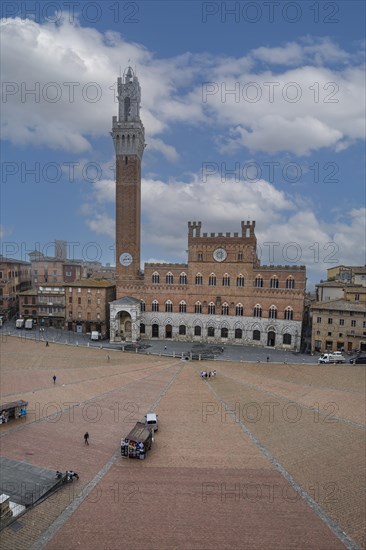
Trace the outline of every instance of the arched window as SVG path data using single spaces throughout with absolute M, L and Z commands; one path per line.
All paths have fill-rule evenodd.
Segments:
M 287 333 L 286 332 L 283 336 L 283 344 L 286 345 L 291 345 L 292 338 L 291 334 Z
M 255 287 L 258 288 L 262 288 L 263 286 L 263 280 L 262 276 L 257 276 L 255 279 Z
M 195 278 L 195 285 L 199 286 L 203 285 L 203 278 L 201 273 L 198 273 Z
M 226 275 L 225 273 L 223 277 L 223 281 L 222 285 L 227 287 L 230 286 L 230 277 L 226 272 Z
M 214 327 L 210 327 L 212 326 L 208 327 L 208 329 L 207 333 L 208 337 L 214 337 L 215 333 L 215 331 Z
M 228 328 L 226 327 L 222 327 L 221 330 L 221 337 L 224 338 L 228 338 Z
M 237 286 L 240 287 L 244 287 L 245 281 L 244 277 L 241 273 L 237 278 Z
M 269 309 L 268 316 L 271 319 L 276 319 L 277 317 L 277 310 L 276 306 L 272 305 Z
M 201 326 L 197 325 L 196 325 L 194 328 L 194 335 L 197 336 L 201 336 L 201 331 L 202 333 Z
M 241 339 L 242 337 L 242 329 L 238 328 L 236 329 L 235 330 L 235 339 Z
M 254 308 L 254 317 L 262 317 L 262 308 L 258 303 Z
M 183 299 L 179 304 L 179 312 L 182 313 L 186 313 L 186 303 Z
M 187 283 L 187 277 L 186 273 L 182 272 L 180 275 L 179 284 L 184 285 L 188 284 Z
M 279 281 L 277 276 L 273 276 L 270 280 L 270 288 L 275 289 L 277 289 L 279 286 Z
M 186 335 L 186 326 L 184 325 L 180 325 L 179 328 L 179 335 Z
M 209 283 L 208 281 L 209 286 L 216 286 L 216 277 L 214 273 L 211 273 L 210 277 L 209 275 Z
M 224 315 L 229 315 L 229 305 L 225 302 L 222 306 L 222 310 L 221 314 Z
M 286 280 L 286 289 L 294 289 L 295 287 L 295 281 L 293 277 L 291 276 L 289 276 Z
M 124 120 L 127 121 L 130 114 L 130 97 L 126 96 L 124 100 Z
M 254 330 L 253 333 L 253 340 L 255 340 L 259 341 L 260 339 L 260 331 L 258 330 Z
M 200 303 L 199 301 L 195 303 L 195 313 L 197 314 L 201 314 L 202 312 L 202 306 L 201 301 Z
M 154 272 L 152 276 L 152 283 L 154 284 L 158 284 L 160 281 L 160 277 L 158 272 Z
M 140 334 L 145 334 L 145 332 L 146 328 L 144 323 L 140 323 Z
M 173 284 L 174 278 L 173 279 L 173 274 L 170 272 L 169 271 L 166 275 L 166 284 Z
M 214 315 L 215 313 L 215 304 L 212 302 L 211 301 L 208 305 L 208 314 L 210 315 Z
M 146 310 L 146 305 L 144 301 L 142 299 L 141 302 L 141 312 L 145 312 Z
M 165 303 L 165 312 L 172 312 L 173 310 L 173 305 L 171 301 L 172 300 L 167 300 Z
M 154 312 L 158 312 L 159 310 L 159 302 L 156 300 L 155 299 L 152 303 L 152 311 Z
M 293 309 L 289 306 L 285 309 L 284 314 L 284 319 L 287 320 L 293 320 Z
M 240 303 L 239 302 L 236 306 L 235 313 L 236 316 L 243 316 L 243 305 Z

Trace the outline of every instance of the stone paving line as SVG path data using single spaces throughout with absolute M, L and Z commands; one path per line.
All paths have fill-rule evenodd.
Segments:
M 312 406 L 308 405 L 302 401 L 293 398 L 291 399 L 282 394 L 273 392 L 265 389 L 257 385 L 237 379 L 231 376 L 221 375 L 237 384 L 241 384 L 242 385 L 273 397 L 282 399 L 290 403 L 295 403 L 299 405 L 303 408 L 308 410 L 315 411 L 317 415 L 325 418 L 329 418 L 330 413 L 326 413 L 316 409 Z M 332 413 L 331 417 L 333 421 L 346 423 L 360 428 L 365 428 L 365 422 L 357 422 L 344 417 L 336 415 Z
M 361 427 L 341 422 L 331 422 L 314 416 L 310 410 L 295 404 L 297 421 L 289 420 L 282 412 L 287 410 L 288 402 L 282 397 L 277 397 L 277 410 L 270 419 L 264 403 L 269 400 L 261 391 L 242 386 L 238 388 L 237 381 L 221 376 L 211 383 L 231 411 L 235 413 L 236 421 L 242 420 L 249 428 L 251 432 L 275 457 L 307 492 L 316 497 L 325 511 L 357 544 L 364 545 L 365 515 L 365 429 Z M 251 403 L 257 405 L 253 420 L 247 412 L 246 406 Z M 225 424 L 226 409 L 222 410 L 217 409 L 216 413 Z M 331 489 L 332 485 L 334 489 L 333 495 Z
M 98 473 L 94 478 L 67 508 L 53 523 L 41 537 L 33 544 L 29 550 L 43 550 L 56 533 L 72 515 L 92 491 L 108 472 L 110 469 L 120 457 L 120 449 L 118 449 L 111 458 Z M 151 406 L 150 409 L 152 411 L 157 407 L 159 403 L 167 393 L 180 373 L 182 366 L 175 374 L 162 392 Z
M 177 372 L 173 379 L 176 381 L 174 385 L 172 379 L 170 379 L 170 387 L 174 386 L 174 392 L 167 395 L 165 393 L 165 399 L 159 398 L 158 397 L 159 403 L 154 403 L 153 397 L 150 402 L 152 407 L 156 408 L 159 413 L 159 418 L 161 412 L 165 410 L 165 418 L 163 413 L 160 417 L 163 421 L 163 427 L 165 422 L 166 424 L 161 433 L 158 434 L 156 444 L 154 443 L 155 448 L 151 456 L 148 461 L 142 461 L 142 463 L 132 463 L 127 467 L 126 462 L 124 465 L 115 459 L 105 472 L 103 468 L 110 463 L 108 462 L 114 459 L 114 453 L 118 458 L 118 451 L 105 454 L 102 463 L 99 459 L 99 469 L 97 472 L 103 472 L 103 474 L 99 481 L 97 478 L 97 474 L 92 475 L 90 479 L 95 480 L 95 485 L 90 487 L 90 482 L 85 484 L 85 487 L 89 487 L 88 491 L 88 495 L 92 493 L 93 490 L 104 483 L 108 479 L 117 479 L 119 478 L 114 478 L 116 467 L 120 473 L 122 469 L 127 475 L 132 467 L 131 474 L 137 474 L 140 470 L 142 475 L 144 472 L 148 473 L 148 471 L 155 472 L 157 467 L 163 464 L 165 468 L 173 471 L 170 475 L 174 488 L 174 479 L 179 476 L 190 475 L 188 472 L 192 469 L 198 470 L 202 465 L 202 461 L 206 465 L 219 471 L 220 466 L 224 464 L 225 470 L 222 470 L 229 472 L 231 467 L 238 468 L 243 461 L 243 457 L 235 456 L 228 457 L 210 444 L 210 440 L 204 441 L 206 446 L 208 443 L 208 448 L 213 451 L 213 455 L 212 459 L 208 457 L 203 459 L 199 446 L 194 450 L 190 449 L 188 453 L 184 453 L 184 450 L 190 443 L 188 439 L 194 435 L 195 425 L 200 422 L 200 416 L 202 416 L 202 410 L 198 407 L 197 409 L 197 402 L 200 403 L 205 399 L 204 387 L 208 387 L 208 384 L 203 384 L 196 373 L 188 381 L 189 386 L 185 390 L 181 383 L 176 383 L 181 379 Z M 235 395 L 241 396 L 241 388 L 246 391 L 248 390 L 255 391 L 258 395 L 262 394 L 264 400 L 267 393 L 271 395 L 270 390 L 268 389 L 271 384 L 277 388 L 278 384 L 282 380 L 279 378 L 275 379 L 275 376 L 270 380 L 268 376 L 268 368 L 266 365 L 261 374 L 262 374 L 265 387 L 260 387 L 256 384 L 246 383 L 234 376 L 233 372 L 235 369 L 234 365 L 222 365 L 222 375 L 220 372 L 216 381 L 212 383 L 221 399 L 221 402 L 226 404 L 226 406 L 230 406 L 229 401 L 231 399 L 235 399 Z M 40 536 L 55 519 L 55 517 L 51 512 L 49 504 L 46 501 L 38 507 L 32 510 L 23 517 L 27 525 L 24 529 L 29 530 L 22 535 L 23 539 L 23 546 L 19 546 L 17 544 L 11 544 L 7 547 L 10 550 L 28 550 L 35 540 L 40 540 Z M 173 368 L 173 364 L 165 367 L 161 366 L 145 377 L 141 378 L 137 378 L 128 382 L 128 385 L 134 384 L 136 395 L 140 394 L 144 395 L 146 391 L 151 385 L 149 379 L 153 381 L 154 380 L 162 379 L 163 374 L 166 369 Z M 180 426 L 174 425 L 166 415 L 172 414 L 177 404 L 181 407 L 180 411 L 183 411 L 187 415 L 188 421 L 188 426 Z M 301 493 L 305 491 L 298 482 L 296 475 L 292 475 L 287 466 L 283 462 L 281 454 L 279 458 L 267 444 L 265 440 L 263 441 L 261 436 L 256 436 L 256 434 L 252 434 L 268 451 L 294 480 L 299 485 Z M 179 368 L 179 372 L 186 372 L 203 367 L 203 362 L 199 363 L 183 362 L 177 360 L 174 362 L 175 368 Z M 79 516 L 79 512 L 84 510 L 88 503 L 84 499 L 80 502 L 79 502 L 74 513 L 64 525 L 59 528 L 60 532 L 64 532 L 64 530 L 75 521 L 75 516 Z M 262 464 L 262 468 L 268 468 L 260 458 L 258 454 L 260 451 L 257 446 L 253 445 L 257 451 L 255 455 L 254 454 L 249 456 L 245 455 L 245 464 L 255 466 L 257 461 L 258 464 Z M 329 385 L 326 384 L 328 376 L 328 381 L 332 379 L 329 376 L 331 369 L 327 369 L 322 371 L 317 378 L 319 381 L 323 375 L 324 384 L 324 393 L 329 389 Z M 179 444 L 177 449 L 177 442 L 174 449 L 168 440 L 172 435 L 174 429 L 178 429 L 179 436 L 177 440 Z M 210 428 L 207 424 L 203 433 L 203 438 L 211 438 L 216 436 L 214 427 Z M 112 390 L 103 393 L 103 397 L 100 393 L 100 402 L 104 407 L 108 407 L 108 396 L 114 391 Z M 281 377 L 282 375 L 286 380 L 288 370 L 283 371 L 276 367 L 276 371 L 272 374 Z M 288 399 L 286 395 L 277 394 L 275 390 L 271 393 L 277 397 L 275 398 L 290 402 L 295 400 Z M 191 393 L 195 398 L 196 408 L 191 409 L 190 399 L 188 397 Z M 286 386 L 286 392 L 290 393 L 295 385 L 287 384 L 287 386 L 284 379 L 283 381 L 284 389 Z M 234 422 L 230 430 L 234 430 L 233 437 L 235 440 L 235 430 L 242 429 L 233 421 L 237 418 L 231 420 Z M 226 391 L 225 386 L 226 384 L 228 390 L 230 385 L 232 388 L 236 388 L 237 393 L 234 392 L 232 395 Z M 18 536 L 19 542 L 20 542 L 22 531 L 18 531 L 17 537 L 11 537 L 12 542 L 16 542 Z M 153 360 L 154 358 L 145 357 L 144 361 L 140 356 L 137 362 L 141 363 L 145 361 L 147 362 Z M 245 376 L 245 370 L 241 371 L 242 364 L 237 368 L 237 372 L 241 372 L 241 376 Z M 341 368 L 338 373 L 339 383 L 336 384 L 340 386 L 342 385 L 341 376 Z M 51 548 L 62 548 L 62 550 L 67 550 L 66 547 L 61 546 L 55 546 L 51 544 Z M 56 516 L 62 513 L 61 504 L 57 512 L 55 509 Z M 199 435 L 200 431 L 198 430 L 195 437 L 202 439 L 202 434 Z M 15 438 L 16 434 L 11 433 L 9 437 L 11 436 L 12 440 L 16 442 Z M 162 469 L 162 475 L 168 478 L 168 473 Z M 350 380 L 350 385 L 347 380 L 347 385 L 355 387 L 354 385 L 354 381 Z M 228 425 L 225 425 L 225 437 L 229 437 L 227 436 Z M 227 369 L 230 374 L 229 376 L 224 375 L 224 370 Z M 257 548 L 255 540 L 254 539 L 253 544 L 250 548 Z M 161 363 L 166 364 L 168 358 L 163 358 Z M 298 376 L 301 380 L 303 374 L 302 372 L 298 372 Z M 351 424 L 343 423 L 345 429 L 348 425 L 351 429 Z M 212 475 L 211 470 L 207 469 L 207 475 Z M 315 377 L 317 376 L 317 372 L 314 368 L 313 372 Z M 345 376 L 347 376 L 347 372 L 351 372 L 350 369 L 345 369 L 346 373 Z M 165 545 L 164 547 L 170 550 L 173 548 Z M 350 472 L 354 466 L 350 463 Z M 321 546 L 316 546 L 316 548 L 325 548 L 327 547 Z M 73 435 L 70 433 L 69 436 L 65 433 L 65 438 Z M 220 386 L 223 385 L 224 392 L 222 392 Z M 178 403 L 174 403 L 177 396 L 178 398 Z M 302 408 L 306 409 L 305 405 L 301 403 Z M 104 367 L 100 367 L 101 375 Z M 263 454 L 263 458 L 267 461 L 267 457 Z M 176 546 L 176 548 L 184 548 L 184 546 Z M 249 366 L 255 372 L 254 366 Z M 180 450 L 183 450 L 183 455 L 180 455 Z M 35 457 L 35 463 L 37 463 L 38 457 Z M 83 369 L 88 370 L 87 364 Z M 120 548 L 120 546 L 113 546 L 113 548 Z M 65 370 L 69 370 L 74 367 L 69 367 Z M 61 500 L 64 505 L 65 503 L 64 499 L 63 501 L 61 496 Z M 217 431 L 217 436 L 222 432 Z M 218 401 L 216 395 L 214 401 Z M 339 526 L 336 520 L 335 522 L 336 526 Z M 191 546 L 188 547 L 197 550 L 197 549 Z M 152 396 L 151 391 L 147 394 Z M 132 358 L 136 356 L 131 353 Z M 228 400 L 226 394 L 231 398 Z M 184 407 L 190 408 L 186 411 Z M 295 369 L 301 366 L 296 365 Z M 212 368 L 212 363 L 210 363 L 210 368 Z M 156 383 L 153 383 L 153 387 L 155 387 Z M 343 388 L 343 389 L 346 393 L 347 389 Z M 184 389 L 184 394 L 182 394 L 182 389 Z M 358 426 L 353 426 L 353 428 L 358 428 Z M 274 468 L 273 463 L 270 468 Z M 310 547 L 315 549 L 315 545 Z M 293 459 L 297 458 L 294 454 Z M 244 369 L 248 367 L 243 365 Z M 16 369 L 13 374 L 16 375 Z M 50 540 L 52 542 L 53 538 L 52 536 Z M 353 540 L 350 542 L 356 544 Z M 159 548 L 159 546 L 155 546 L 154 548 Z M 31 367 L 33 369 L 39 367 Z M 123 375 L 123 371 L 119 374 Z M 118 392 L 121 388 L 117 388 Z M 180 417 L 176 415 L 176 419 Z M 108 452 L 113 451 L 112 448 Z M 285 448 L 283 452 L 287 452 Z M 49 460 L 53 460 L 52 456 Z M 78 483 L 78 487 L 82 486 Z M 164 493 L 160 496 L 164 497 Z M 317 513 L 316 517 L 320 517 Z M 200 549 L 204 549 L 201 545 Z M 301 461 L 301 456 L 298 457 Z M 248 436 L 242 432 L 246 437 Z M 309 503 L 306 505 L 310 507 Z M 298 541 L 303 540 L 299 538 Z M 71 352 L 70 357 L 73 355 Z M 172 473 L 175 472 L 176 476 Z M 141 370 L 145 370 L 143 367 Z M 175 540 L 179 540 L 179 536 L 178 538 Z M 99 356 L 99 361 L 101 357 Z M 136 363 L 136 368 L 138 368 Z M 94 366 L 90 368 L 95 368 Z M 71 386 L 75 384 L 70 384 Z M 329 452 L 331 453 L 331 448 Z M 98 349 L 97 352 L 99 354 Z
M 136 371 L 131 371 L 127 373 L 123 373 L 112 375 L 113 376 L 123 376 L 132 372 L 136 372 L 142 375 L 141 376 L 133 379 L 122 385 L 102 393 L 95 396 L 95 394 L 91 397 L 78 402 L 73 402 L 72 406 L 61 408 L 57 413 L 63 414 L 77 407 L 96 402 L 105 397 L 117 392 L 122 388 L 124 388 L 136 381 L 151 377 L 152 373 L 148 372 L 145 377 L 140 371 L 145 371 L 150 369 L 136 369 Z M 24 423 L 24 419 L 20 419 L 21 424 L 14 426 L 10 423 L 3 425 L 0 434 L 0 439 L 8 434 L 19 431 L 32 424 L 55 417 L 55 412 L 48 415 L 39 415 L 39 418 L 31 419 L 29 413 L 27 416 Z M 165 366 L 156 366 L 154 369 L 154 374 L 158 372 L 164 371 L 172 366 L 170 363 Z M 16 397 L 27 399 L 27 394 L 20 394 Z M 44 401 L 42 409 L 43 411 L 44 405 L 56 403 L 54 402 Z M 41 409 L 42 402 L 36 402 L 40 405 L 39 409 Z M 63 389 L 67 390 L 69 385 L 66 385 Z M 30 410 L 31 404 L 28 404 L 28 411 Z M 107 378 L 110 379 L 111 375 Z M 76 384 L 81 382 L 75 382 Z
M 340 550 L 345 547 L 302 499 L 294 503 L 281 497 L 274 502 L 230 499 L 224 502 L 210 497 L 206 500 L 202 495 L 202 487 L 205 481 L 217 486 L 227 483 L 230 492 L 235 485 L 244 482 L 277 485 L 293 490 L 269 460 L 232 419 L 224 427 L 217 417 L 209 424 L 202 423 L 202 402 L 212 399 L 211 390 L 196 377 L 191 365 L 187 365 L 176 379 L 173 387 L 157 407 L 160 425 L 149 460 L 137 461 L 122 459 L 114 464 L 102 481 L 101 493 L 116 483 L 135 482 L 139 489 L 139 498 L 136 503 L 110 499 L 99 501 L 97 507 L 86 500 L 47 546 L 47 550 L 69 550 L 80 547 L 90 550 L 118 550 L 122 548 L 138 547 L 147 550 L 228 550 L 234 548 L 253 550 L 276 549 Z
M 54 516 L 51 510 L 52 506 L 52 502 L 48 499 L 22 517 L 25 527 L 18 533 L 13 533 L 10 527 L 5 530 L 1 533 L 2 548 L 12 550 L 19 549 L 24 550 L 30 548 L 30 542 L 33 543 L 35 538 L 39 538 L 39 536 L 62 511 L 56 502 L 53 506 L 54 510 Z M 170 366 L 171 375 L 166 368 L 164 373 L 160 373 L 161 384 L 163 384 L 163 389 L 158 388 L 151 391 L 154 374 L 142 380 L 135 381 L 135 388 L 134 392 L 137 396 L 140 392 L 140 388 L 144 390 L 143 384 L 151 390 L 143 393 L 152 395 L 150 403 L 156 403 L 156 391 L 158 395 L 168 387 L 172 377 L 181 365 L 177 365 L 172 369 Z M 22 452 L 19 443 L 16 450 L 11 440 L 18 441 L 17 435 L 9 434 L 9 436 L 3 440 L 2 448 L 2 452 L 8 456 L 11 455 L 18 460 L 22 458 Z M 58 450 L 51 456 L 53 448 L 48 442 L 47 464 L 53 461 L 53 468 L 64 470 L 68 469 L 66 462 L 70 463 L 70 459 L 63 457 L 64 463 L 59 467 Z M 47 423 L 41 421 L 36 425 L 30 425 L 28 431 L 31 435 L 32 440 L 37 441 L 37 434 L 33 432 L 35 428 L 39 429 L 46 428 L 46 441 L 49 442 L 54 436 L 51 427 L 46 425 Z M 105 458 L 101 457 L 98 462 L 100 470 L 108 459 L 108 453 L 115 453 L 116 444 L 109 442 L 109 446 L 104 453 Z M 84 478 L 93 473 L 93 465 L 85 464 L 85 456 L 84 458 Z M 64 439 L 65 445 L 73 433 L 65 434 Z M 118 440 L 118 450 L 121 435 L 119 426 L 117 426 Z M 98 426 L 101 432 L 105 432 L 104 426 Z M 63 447 L 63 441 L 59 441 L 59 447 Z M 60 498 L 63 504 L 70 504 L 70 502 L 66 502 Z M 69 455 L 64 446 L 64 454 Z M 56 439 L 61 440 L 59 432 Z M 83 460 L 79 453 L 79 462 Z M 36 457 L 36 461 L 40 462 L 40 457 Z M 4 449 L 4 443 L 8 443 L 9 439 L 9 443 Z M 83 469 L 81 465 L 79 471 L 80 474 Z M 24 447 L 25 435 L 22 441 Z M 144 406 L 148 409 L 149 403 Z M 66 422 L 66 430 L 68 430 L 68 426 Z M 85 491 L 85 485 L 82 490 Z M 112 428 L 117 428 L 113 425 Z M 96 436 L 94 434 L 94 441 Z M 167 374 L 169 375 L 168 381 Z
M 213 388 L 211 384 L 208 381 L 206 382 L 217 399 L 223 404 L 225 408 L 232 417 L 240 426 L 243 431 L 276 468 L 296 492 L 300 494 L 301 496 L 322 521 L 324 522 L 346 547 L 349 550 L 360 550 L 360 547 L 344 533 L 344 531 L 330 518 L 313 498 L 308 494 L 304 490 L 296 481 L 259 440 L 252 433 L 248 428 L 240 419 L 238 420 L 235 414 Z

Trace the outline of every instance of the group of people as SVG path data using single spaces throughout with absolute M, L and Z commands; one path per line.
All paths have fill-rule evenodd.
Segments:
M 72 482 L 75 478 L 75 480 L 79 480 L 79 475 L 75 472 L 72 470 L 68 470 L 65 475 L 60 471 L 57 470 L 56 473 L 56 478 L 59 479 L 63 479 L 64 477 L 64 481 L 68 482 Z
M 203 379 L 212 378 L 216 377 L 216 370 L 212 370 L 214 371 L 208 371 L 210 372 L 205 371 L 201 371 L 200 373 L 200 377 Z

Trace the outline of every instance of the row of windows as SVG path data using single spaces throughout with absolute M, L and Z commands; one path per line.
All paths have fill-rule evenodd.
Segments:
M 285 284 L 285 289 L 295 289 L 295 279 L 291 276 L 286 279 Z M 262 276 L 257 276 L 254 281 L 254 286 L 257 288 L 264 288 L 264 281 Z M 212 272 L 208 278 L 208 286 L 217 286 L 217 276 Z M 277 276 L 275 276 L 270 279 L 270 288 L 274 289 L 279 288 L 279 280 Z M 230 274 L 224 274 L 222 278 L 222 286 L 230 286 L 231 282 Z M 199 286 L 203 285 L 204 278 L 201 273 L 197 273 L 195 277 L 195 285 Z M 245 279 L 243 275 L 239 275 L 236 279 L 236 286 L 241 287 L 245 287 Z M 165 283 L 170 285 L 174 283 L 174 275 L 170 272 L 165 275 Z M 160 284 L 160 276 L 158 272 L 154 272 L 152 275 L 152 284 Z M 185 273 L 181 273 L 179 277 L 179 285 L 187 285 L 187 276 Z
M 23 271 L 10 271 L 8 272 L 8 276 L 9 280 L 11 278 L 18 277 L 24 275 L 29 275 L 29 271 L 27 270 Z M 0 271 L 0 279 L 4 278 L 2 277 L 6 278 L 6 271 Z
M 87 320 L 91 320 L 91 313 L 89 312 L 87 312 Z M 78 312 L 78 318 L 81 319 L 82 317 L 82 312 Z M 71 311 L 69 311 L 69 318 L 73 317 L 73 312 Z M 100 319 L 100 313 L 96 313 L 96 316 L 99 321 Z
M 234 315 L 234 313 L 230 313 L 230 307 L 228 303 L 224 302 L 220 309 L 216 306 L 214 302 L 210 302 L 207 307 L 207 314 L 212 315 L 218 314 L 225 315 Z M 272 305 L 268 311 L 268 318 L 274 319 L 278 319 L 278 310 L 276 306 Z M 283 318 L 286 320 L 293 320 L 293 309 L 289 306 L 283 311 Z M 253 317 L 262 317 L 263 310 L 261 305 L 257 304 L 253 310 Z M 238 303 L 235 308 L 235 316 L 244 316 L 244 308 L 242 304 Z M 178 313 L 187 313 L 187 304 L 183 299 L 178 306 Z M 173 313 L 173 304 L 171 300 L 165 301 L 165 312 L 169 313 Z M 194 309 L 194 313 L 199 314 L 203 313 L 203 308 L 202 303 L 198 301 L 195 304 Z M 160 308 L 160 305 L 158 301 L 154 300 L 151 305 L 151 312 L 159 312 Z M 146 306 L 144 302 L 141 302 L 141 311 L 146 311 Z
M 288 332 L 283 335 L 283 345 L 291 345 L 292 337 Z M 225 327 L 220 328 L 222 329 L 218 329 L 221 338 L 229 338 L 229 330 Z M 252 339 L 255 341 L 260 341 L 261 337 L 261 332 L 258 330 L 254 330 L 252 334 Z M 236 328 L 234 334 L 235 339 L 243 339 L 243 330 L 239 328 Z M 154 324 L 152 327 L 152 337 L 159 337 L 159 325 Z M 207 337 L 215 337 L 216 331 L 215 327 L 207 327 Z M 202 336 L 202 327 L 197 324 L 194 328 L 194 336 Z M 178 330 L 179 334 L 183 336 L 187 334 L 187 329 L 186 325 L 180 325 Z M 140 333 L 145 335 L 146 331 L 146 327 L 144 323 L 140 323 Z
M 73 291 L 73 287 L 69 287 L 69 293 L 72 293 Z M 77 289 L 78 294 L 79 292 L 80 294 L 82 290 L 79 286 Z M 91 289 L 89 288 L 87 288 L 87 293 L 89 294 L 91 293 Z M 100 290 L 98 287 L 96 290 L 97 295 L 98 294 L 100 294 Z
M 91 297 L 89 295 L 87 299 L 87 304 L 90 305 L 91 305 L 92 301 Z M 73 302 L 73 297 L 71 296 L 70 295 L 68 300 L 69 304 L 72 304 Z M 77 302 L 80 306 L 82 302 L 82 301 L 81 297 L 78 297 Z M 96 301 L 97 304 L 99 305 L 101 302 L 102 301 L 98 298 Z
M 339 324 L 340 326 L 344 326 L 345 324 L 345 320 L 343 319 L 339 319 Z M 351 325 L 352 327 L 356 327 L 357 325 L 357 321 L 355 320 L 351 320 Z M 327 323 L 327 324 L 332 325 L 333 323 L 333 318 L 328 318 Z M 317 323 L 321 323 L 321 317 L 317 317 Z M 363 321 L 363 326 L 365 329 L 366 325 L 366 321 Z

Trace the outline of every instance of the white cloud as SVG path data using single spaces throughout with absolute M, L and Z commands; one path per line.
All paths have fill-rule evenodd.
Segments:
M 87 225 L 89 229 L 99 235 L 105 235 L 114 239 L 115 237 L 115 223 L 114 219 L 109 216 L 105 214 L 94 214 L 92 219 L 87 220 Z
M 177 161 L 179 159 L 179 155 L 175 148 L 171 146 L 166 144 L 160 139 L 154 138 L 150 138 L 148 144 L 149 150 L 154 151 L 158 151 L 162 153 L 167 159 L 173 162 Z
M 202 232 L 240 232 L 240 220 L 255 220 L 259 251 L 262 264 L 291 264 L 307 266 L 308 279 L 314 283 L 325 277 L 327 268 L 341 263 L 363 265 L 365 260 L 366 209 L 361 208 L 342 213 L 342 218 L 329 225 L 316 216 L 316 207 L 311 202 L 278 190 L 270 183 L 263 180 L 252 182 L 227 180 L 224 184 L 218 175 L 208 177 L 206 182 L 201 181 L 198 176 L 193 175 L 188 183 L 176 181 L 166 182 L 156 179 L 143 179 L 142 184 L 142 245 L 148 251 L 149 262 L 186 262 L 187 236 L 187 221 L 202 220 Z M 105 206 L 114 201 L 115 184 L 112 180 L 95 183 L 91 199 L 84 213 L 88 227 L 96 233 L 115 238 L 114 216 L 106 212 Z
M 299 156 L 307 154 L 312 150 L 316 150 L 322 147 L 328 147 L 337 143 L 342 137 L 342 132 L 331 128 L 322 122 L 313 117 L 309 116 L 300 117 L 292 120 L 287 119 L 278 115 L 269 115 L 259 120 L 249 132 L 244 128 L 237 128 L 241 138 L 240 143 L 244 145 L 251 151 L 265 151 L 271 153 L 287 150 L 291 147 L 291 150 Z M 236 148 L 240 144 L 236 142 Z
M 296 42 L 290 42 L 281 47 L 260 47 L 252 50 L 251 55 L 254 59 L 271 64 L 279 64 L 291 66 L 310 63 L 317 65 L 321 65 L 329 63 L 334 63 L 345 62 L 349 60 L 350 55 L 327 37 L 321 38 L 316 40 L 311 37 L 305 37 Z
M 170 58 L 158 59 L 140 44 L 126 42 L 119 33 L 101 32 L 64 21 L 56 26 L 50 23 L 41 25 L 29 20 L 14 18 L 2 23 L 3 79 L 7 96 L 3 104 L 2 136 L 17 145 L 43 146 L 75 152 L 90 151 L 92 137 L 107 136 L 111 126 L 111 117 L 118 111 L 114 96 L 117 69 L 130 58 L 134 60 L 142 87 L 142 116 L 146 131 L 146 140 L 152 151 L 158 151 L 170 161 L 177 161 L 178 154 L 174 147 L 161 136 L 175 123 L 189 125 L 211 125 L 224 143 L 223 151 L 246 147 L 254 151 L 288 151 L 300 155 L 326 147 L 341 151 L 358 139 L 364 139 L 364 70 L 358 61 L 327 38 L 315 39 L 309 36 L 277 47 L 260 47 L 239 58 L 202 53 L 198 54 L 186 53 Z M 280 63 L 291 68 L 277 72 L 263 69 L 263 61 L 278 69 Z M 212 81 L 217 88 L 215 94 L 205 97 L 205 85 Z M 25 95 L 25 87 L 29 90 L 39 85 L 39 103 L 31 94 Z M 239 86 L 238 99 L 224 93 Z M 256 88 L 247 86 L 255 82 L 259 95 L 258 101 L 251 101 Z M 225 136 L 233 130 L 238 130 L 225 145 Z M 95 95 L 100 94 L 98 101 L 93 102 Z M 298 101 L 291 101 L 298 94 Z M 330 68 L 336 62 L 338 68 Z M 59 100 L 53 101 L 58 93 Z

